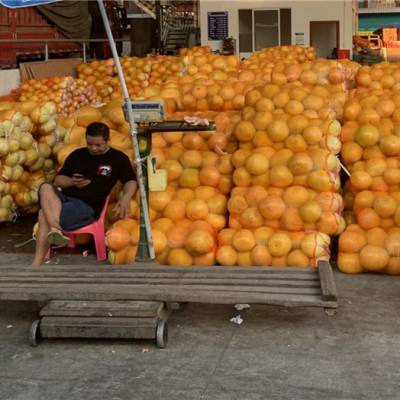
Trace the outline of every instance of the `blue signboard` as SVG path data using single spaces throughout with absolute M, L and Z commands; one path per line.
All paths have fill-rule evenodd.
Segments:
M 0 4 L 5 6 L 9 8 L 14 8 L 27 7 L 40 5 L 52 3 L 60 1 L 61 0 L 0 0 Z
M 208 12 L 208 40 L 222 40 L 228 38 L 228 12 Z

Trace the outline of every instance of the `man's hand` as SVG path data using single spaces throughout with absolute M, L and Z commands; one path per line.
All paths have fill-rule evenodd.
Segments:
M 132 198 L 135 193 L 137 188 L 137 182 L 132 180 L 125 183 L 123 189 L 123 195 L 121 198 L 117 203 L 114 209 L 119 211 L 120 218 L 129 218 L 130 216 L 131 209 L 130 204 Z
M 119 210 L 119 215 L 121 219 L 129 218 L 131 209 L 130 204 L 130 197 L 124 196 L 116 203 L 116 205 L 114 209 Z
M 83 188 L 90 184 L 91 182 L 90 180 L 82 176 L 73 175 L 72 178 L 73 185 L 77 187 L 78 188 Z

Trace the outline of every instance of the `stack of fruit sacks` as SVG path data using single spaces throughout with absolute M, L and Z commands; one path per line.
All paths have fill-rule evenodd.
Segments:
M 102 102 L 106 102 L 115 99 L 122 99 L 122 93 L 119 80 L 113 59 L 106 60 L 96 60 L 90 63 L 86 63 L 80 64 L 77 68 L 78 76 L 86 81 L 94 87 Z M 148 86 L 153 62 L 158 62 L 154 57 L 121 57 L 120 60 L 128 90 L 131 97 L 135 98 L 142 89 Z
M 148 86 L 149 82 L 152 65 L 154 61 L 152 57 L 145 57 L 141 58 L 137 57 L 123 57 L 120 59 L 126 82 L 129 93 L 132 98 L 136 98 L 139 92 L 144 88 Z M 119 79 L 115 68 L 114 70 L 115 74 L 111 81 L 112 90 L 111 99 L 122 99 L 122 92 Z
M 217 240 L 217 233 L 226 227 L 226 204 L 232 185 L 231 178 L 232 168 L 229 151 L 233 146 L 227 138 L 226 114 L 216 118 L 217 132 L 194 132 L 190 133 L 174 132 L 153 135 L 153 153 L 157 158 L 157 167 L 168 171 L 168 186 L 165 192 L 150 192 L 150 217 L 157 260 L 162 264 L 171 265 L 214 265 Z M 138 242 L 139 196 L 131 202 L 131 219 L 118 221 L 118 215 L 113 212 L 114 201 L 110 204 L 108 219 L 114 223 L 107 233 L 107 245 L 111 251 L 109 259 L 111 263 L 127 263 L 133 260 Z M 114 234 L 125 237 L 115 246 Z M 115 200 L 122 194 L 118 193 Z
M 84 80 L 94 87 L 96 91 L 102 102 L 107 101 L 111 99 L 111 95 L 113 91 L 113 84 L 116 84 L 115 80 L 111 81 L 116 74 L 114 68 L 114 59 L 108 59 L 106 60 L 95 60 L 89 63 L 82 63 L 77 66 L 77 73 L 79 78 Z
M 336 154 L 340 151 L 340 125 L 334 118 L 329 102 L 309 89 L 292 85 L 267 84 L 247 93 L 245 106 L 234 132 L 240 147 L 230 158 L 234 169 L 232 177 L 235 187 L 228 202 L 230 231 L 220 234 L 217 261 L 224 265 L 265 265 L 282 266 L 286 265 L 315 266 L 318 260 L 329 259 L 329 235 L 338 234 L 345 226 L 341 216 L 342 200 L 338 192 L 340 187 L 339 164 Z
M 29 213 L 37 211 L 38 201 L 38 190 L 41 183 L 53 180 L 55 173 L 52 157 L 52 151 L 58 140 L 62 140 L 64 130 L 58 124 L 55 103 L 47 103 L 41 107 L 34 103 L 9 103 L 6 111 L 5 106 L 0 113 L 0 158 L 1 165 L 0 172 L 0 222 L 11 220 L 16 213 Z
M 183 71 L 183 66 L 182 61 L 178 57 L 170 56 L 159 56 L 161 55 L 153 57 L 153 62 L 151 66 L 151 72 L 149 80 L 149 84 L 153 85 L 157 85 L 161 86 L 164 82 L 174 77 L 178 77 L 182 75 Z
M 238 70 L 240 66 L 240 60 L 238 56 L 232 56 L 234 55 L 227 56 L 217 55 L 213 53 L 206 53 L 202 54 L 192 53 L 194 54 L 189 54 L 181 58 L 183 67 L 182 73 L 185 75 L 194 76 L 202 74 L 213 79 L 222 73 L 227 73 L 234 72 Z
M 162 98 L 167 106 L 168 111 L 213 111 L 242 110 L 245 100 L 245 94 L 257 84 L 257 74 L 252 71 L 236 71 L 229 74 L 219 70 L 217 74 L 213 74 L 213 78 L 208 78 L 202 74 L 198 76 L 183 76 L 171 78 L 161 86 L 154 85 L 150 85 L 140 93 L 140 97 L 144 99 L 153 99 Z
M 48 102 L 55 102 L 58 114 L 63 115 L 68 115 L 73 113 L 81 107 L 90 104 L 97 104 L 99 100 L 96 93 L 95 89 L 89 84 L 87 80 L 81 79 L 75 79 L 71 77 L 53 77 L 48 79 L 36 80 L 30 80 L 22 84 L 19 99 L 20 102 L 31 101 L 36 102 L 42 105 Z
M 179 55 L 180 57 L 185 56 L 204 55 L 210 54 L 212 51 L 210 47 L 208 46 L 198 46 L 194 47 L 188 48 L 183 48 L 179 49 Z
M 271 82 L 275 84 L 282 85 L 286 83 L 293 83 L 308 87 L 313 87 L 314 93 L 328 99 L 337 115 L 337 119 L 341 120 L 342 116 L 343 107 L 347 97 L 348 90 L 354 86 L 354 80 L 355 74 L 359 67 L 358 63 L 347 61 L 342 61 L 319 59 L 308 61 L 291 60 L 290 58 L 280 61 L 275 61 L 272 59 L 262 59 L 256 58 L 249 64 L 243 63 L 243 69 L 249 71 L 256 70 L 258 75 L 264 83 Z
M 392 89 L 396 90 L 399 89 L 400 77 L 400 67 L 398 63 L 393 63 L 381 62 L 383 63 L 376 64 L 372 66 L 362 66 L 358 71 L 356 75 L 356 87 L 359 89 L 381 90 L 382 89 Z
M 276 64 L 286 62 L 292 63 L 295 62 L 302 63 L 306 61 L 310 61 L 316 59 L 315 49 L 311 47 L 307 48 L 299 46 L 276 46 L 278 47 L 266 48 L 261 50 L 253 53 L 248 59 L 243 62 L 244 67 L 250 69 L 256 69 L 261 66 L 265 66 L 269 63 L 270 64 Z
M 399 135 L 400 115 L 397 109 L 400 105 L 400 89 L 393 86 L 392 90 L 382 89 L 357 89 L 353 94 L 353 98 L 347 102 L 344 111 L 345 123 L 342 130 L 342 159 L 351 175 L 346 185 L 346 208 L 350 212 L 349 221 L 357 224 L 349 226 L 341 236 L 339 246 L 338 266 L 343 272 L 356 273 L 367 271 L 375 271 L 400 274 L 398 259 L 399 253 L 393 245 L 398 229 L 398 206 L 400 186 L 400 139 Z M 371 85 L 380 85 L 393 76 L 383 75 L 380 81 L 374 80 Z M 362 72 L 356 77 L 364 82 L 366 73 Z M 373 77 L 381 68 L 371 70 Z M 352 240 L 353 236 L 360 240 Z
M 184 68 L 183 61 L 184 57 L 165 56 L 141 57 L 122 57 L 120 60 L 129 92 L 132 98 L 136 98 L 139 93 L 150 84 L 160 88 L 165 81 L 182 75 Z M 106 60 L 96 60 L 89 63 L 83 63 L 77 66 L 77 70 L 79 78 L 83 79 L 94 87 L 102 101 L 106 102 L 113 99 L 122 99 L 122 94 L 119 80 L 113 58 Z M 204 54 L 200 51 L 199 55 Z

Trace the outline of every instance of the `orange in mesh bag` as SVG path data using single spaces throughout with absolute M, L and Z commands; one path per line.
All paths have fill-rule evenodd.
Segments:
M 331 192 L 318 192 L 299 186 L 292 186 L 284 189 L 274 188 L 266 189 L 260 186 L 255 186 L 247 188 L 235 187 L 232 191 L 227 206 L 230 214 L 229 221 L 229 226 L 233 228 L 255 228 L 266 226 L 276 229 L 282 229 L 290 231 L 317 230 L 329 235 L 339 234 L 344 228 L 345 224 L 341 214 L 343 207 L 343 200 L 339 194 Z
M 209 223 L 202 221 L 192 221 L 185 219 L 181 219 L 177 221 L 173 221 L 167 218 L 159 218 L 152 222 L 152 232 L 154 249 L 156 254 L 156 258 L 161 264 L 174 265 L 215 265 L 216 235 L 215 230 Z M 137 220 L 128 219 L 118 221 L 110 227 L 106 234 L 106 243 L 109 250 L 109 260 L 111 264 L 126 264 L 134 261 L 139 240 L 139 226 Z
M 388 228 L 395 226 L 400 226 L 400 192 L 380 192 L 362 191 L 355 195 L 353 208 L 356 220 L 357 223 L 364 229 L 369 229 L 377 227 Z
M 193 74 L 169 78 L 167 82 L 157 86 L 146 87 L 140 94 L 144 98 L 152 98 L 159 95 L 169 105 L 170 109 L 188 112 L 191 111 L 219 111 L 240 110 L 244 106 L 245 100 L 245 94 L 256 85 L 255 76 L 252 72 L 245 73 L 233 71 L 226 73 L 225 71 L 217 70 L 213 71 L 207 64 L 199 68 L 194 65 L 188 67 Z M 197 71 L 205 68 L 209 70 L 207 72 L 208 78 Z M 196 78 L 196 74 L 201 75 Z
M 260 185 L 266 188 L 272 186 L 283 188 L 295 185 L 308 187 L 320 192 L 331 191 L 336 191 L 340 187 L 339 168 L 339 163 L 337 158 L 327 150 L 323 149 L 318 149 L 307 152 L 295 153 L 288 149 L 284 149 L 276 151 L 270 147 L 263 147 L 252 150 L 240 149 L 233 153 L 232 158 L 232 163 L 235 168 L 232 176 L 233 182 L 236 186 L 245 187 Z
M 366 230 L 362 229 L 359 225 L 354 224 L 348 226 L 345 231 L 341 235 L 339 241 L 338 268 L 343 272 L 347 273 L 374 272 L 385 273 L 393 275 L 400 275 L 400 228 L 394 227 L 385 230 L 378 227 Z
M 224 265 L 230 265 L 249 266 L 253 265 L 262 266 L 308 266 L 315 267 L 318 260 L 329 259 L 329 247 L 330 241 L 329 236 L 319 232 L 290 232 L 273 229 L 269 227 L 261 227 L 253 230 L 247 229 L 225 229 L 219 232 L 218 237 L 218 248 L 216 254 L 216 259 L 219 264 Z
M 362 88 L 375 89 L 379 90 L 384 89 L 390 89 L 396 87 L 396 85 L 400 80 L 400 69 L 397 63 L 387 63 L 383 62 L 372 66 L 362 66 L 357 72 L 356 77 L 356 81 L 357 87 Z

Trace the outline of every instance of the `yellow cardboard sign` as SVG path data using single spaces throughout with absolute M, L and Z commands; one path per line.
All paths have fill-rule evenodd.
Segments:
M 151 191 L 165 191 L 167 188 L 167 176 L 168 178 L 167 170 L 163 169 L 157 170 L 156 167 L 156 156 L 149 156 L 147 159 L 148 181 L 149 189 Z

